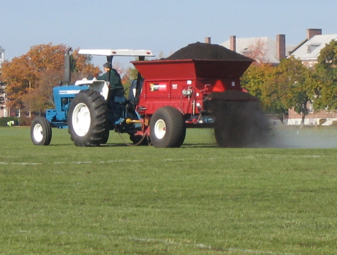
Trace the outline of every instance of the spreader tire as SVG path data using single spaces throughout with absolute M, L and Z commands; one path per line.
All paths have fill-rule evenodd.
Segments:
M 105 99 L 101 96 L 99 92 L 93 90 L 87 89 L 89 90 L 83 90 L 78 93 L 72 101 L 70 105 L 68 117 L 68 122 L 69 128 L 68 130 L 75 145 L 85 147 L 98 146 L 107 142 L 109 135 L 109 131 L 107 121 L 107 103 Z
M 36 145 L 49 145 L 51 141 L 52 135 L 52 128 L 50 123 L 46 118 L 42 117 L 36 117 L 33 121 L 31 125 L 31 130 L 30 130 L 32 142 Z
M 186 130 L 185 122 L 183 116 L 181 112 L 175 108 L 170 106 L 166 106 L 159 109 L 155 112 L 151 118 L 150 123 L 150 136 L 151 142 L 155 148 L 167 148 L 180 147 L 183 143 L 185 138 Z

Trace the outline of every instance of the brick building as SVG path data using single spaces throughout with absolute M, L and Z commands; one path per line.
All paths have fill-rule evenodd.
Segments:
M 261 57 L 263 62 L 269 63 L 273 65 L 278 65 L 281 59 L 285 58 L 290 51 L 294 49 L 294 46 L 286 45 L 286 37 L 282 34 L 278 34 L 275 39 L 267 37 L 240 38 L 236 38 L 236 36 L 231 36 L 230 39 L 220 44 L 225 47 L 236 52 L 244 55 L 249 56 L 252 51 L 256 50 L 262 53 Z

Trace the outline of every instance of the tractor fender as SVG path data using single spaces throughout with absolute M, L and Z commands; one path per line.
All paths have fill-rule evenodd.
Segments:
M 85 85 L 89 86 L 90 89 L 98 92 L 103 96 L 105 100 L 107 100 L 109 92 L 109 83 L 103 80 L 98 80 L 95 78 L 91 80 L 84 78 L 84 79 L 76 81 L 75 84 L 77 86 Z

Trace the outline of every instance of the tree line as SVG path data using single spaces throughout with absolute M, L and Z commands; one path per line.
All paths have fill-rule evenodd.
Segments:
M 336 67 L 337 61 L 337 41 L 330 41 L 321 51 L 314 67 L 310 68 L 303 65 L 301 61 L 292 57 L 282 59 L 279 65 L 273 66 L 267 63 L 254 62 L 244 74 L 241 80 L 241 85 L 253 95 L 259 98 L 263 107 L 267 113 L 279 114 L 280 116 L 288 114 L 288 109 L 293 109 L 302 116 L 302 123 L 304 123 L 305 116 L 309 114 L 308 106 L 311 106 L 313 111 L 317 111 L 324 110 L 334 112 L 337 108 L 337 71 Z
M 283 59 L 277 67 L 261 61 L 261 56 L 254 56 L 260 58 L 250 66 L 241 79 L 241 85 L 251 94 L 259 98 L 266 112 L 281 115 L 287 114 L 288 109 L 293 109 L 302 116 L 302 123 L 309 112 L 308 105 L 312 105 L 314 111 L 324 110 L 331 111 L 336 111 L 337 107 L 337 41 L 332 41 L 321 50 L 316 66 L 312 68 L 305 67 L 301 61 L 292 57 Z M 1 70 L 1 81 L 6 83 L 6 94 L 7 100 L 6 104 L 10 107 L 42 112 L 49 108 L 54 108 L 53 101 L 52 88 L 59 85 L 64 76 L 64 55 L 69 47 L 62 44 L 54 46 L 50 43 L 33 46 L 26 54 L 3 63 Z M 77 49 L 72 52 L 71 71 L 72 81 L 95 75 L 101 72 L 100 68 L 92 64 L 90 56 L 79 55 Z M 118 66 L 114 66 L 118 71 L 123 72 L 123 84 L 127 89 L 131 79 L 136 77 L 136 68 L 131 68 L 124 70 Z
M 1 81 L 6 84 L 5 90 L 6 94 L 6 105 L 13 109 L 21 109 L 27 111 L 44 112 L 46 109 L 54 107 L 53 102 L 52 88 L 59 85 L 63 80 L 64 76 L 65 54 L 69 47 L 63 44 L 57 45 L 53 45 L 50 43 L 33 46 L 26 54 L 19 57 L 15 57 L 10 61 L 5 61 L 2 66 L 1 71 Z M 78 49 L 75 49 L 72 54 L 71 61 L 71 65 L 72 81 L 100 72 L 99 67 L 95 66 L 91 63 L 91 56 L 78 55 Z

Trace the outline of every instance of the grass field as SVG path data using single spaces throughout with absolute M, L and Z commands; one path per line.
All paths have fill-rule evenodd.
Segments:
M 189 129 L 183 147 L 176 149 L 156 149 L 152 147 L 132 147 L 124 145 L 116 133 L 112 133 L 108 145 L 95 148 L 81 148 L 73 145 L 66 130 L 53 129 L 53 138 L 50 146 L 34 146 L 30 140 L 29 128 L 25 127 L 0 128 L 0 254 L 336 254 L 337 240 L 337 129 L 305 128 L 298 130 L 280 128 L 278 136 L 278 145 L 273 148 L 242 149 L 219 148 L 214 144 L 211 129 Z

